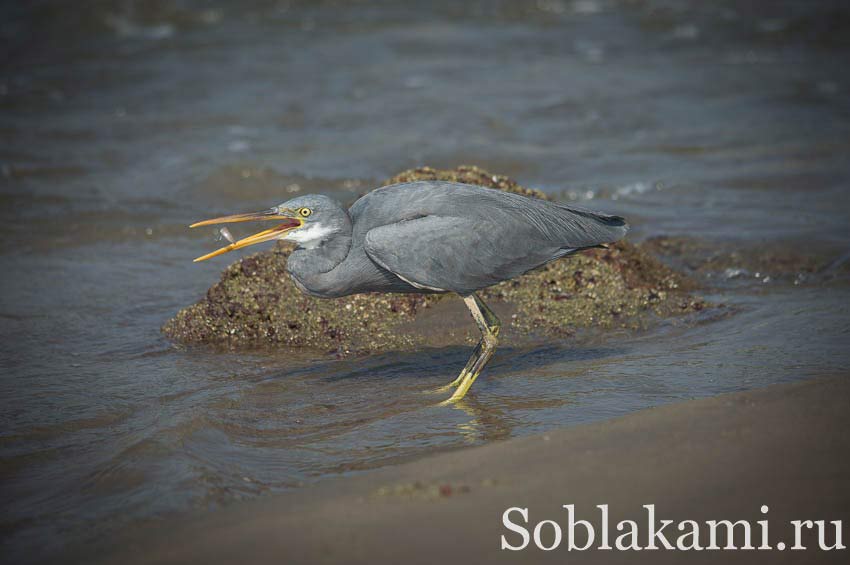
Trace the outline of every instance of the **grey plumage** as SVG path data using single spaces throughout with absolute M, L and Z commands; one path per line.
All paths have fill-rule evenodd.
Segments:
M 620 240 L 629 229 L 624 219 L 538 199 L 470 185 L 436 181 L 418 181 L 379 188 L 358 199 L 347 212 L 333 200 L 322 196 L 303 196 L 282 204 L 281 208 L 311 207 L 315 211 L 308 221 L 332 229 L 313 249 L 297 249 L 290 258 L 287 269 L 301 289 L 315 296 L 332 297 L 367 291 L 398 292 L 455 292 L 463 295 L 514 277 L 580 250 Z

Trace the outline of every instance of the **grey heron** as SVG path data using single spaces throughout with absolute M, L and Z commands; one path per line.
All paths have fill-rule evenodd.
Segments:
M 189 227 L 271 219 L 280 223 L 194 260 L 201 261 L 254 244 L 275 240 L 288 240 L 298 244 L 287 261 L 287 271 L 300 291 L 319 298 L 334 298 L 363 292 L 418 293 L 458 293 L 463 299 L 482 335 L 464 369 L 445 389 L 456 388 L 446 403 L 462 399 L 494 353 L 500 330 L 500 320 L 476 294 L 478 290 L 521 275 L 554 260 L 622 239 L 629 227 L 623 218 L 521 195 L 465 184 L 440 181 L 416 181 L 377 188 L 357 200 L 347 211 L 333 199 L 322 195 L 302 195 L 265 211 L 225 216 L 198 222 Z

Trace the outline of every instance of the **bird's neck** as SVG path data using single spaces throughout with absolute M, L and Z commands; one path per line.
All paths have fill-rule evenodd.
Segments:
M 350 222 L 344 229 L 336 232 L 325 239 L 309 247 L 297 247 L 290 256 L 287 263 L 287 269 L 301 290 L 317 296 L 333 296 L 333 289 L 339 289 L 336 278 L 335 270 L 347 257 L 351 248 L 352 238 Z

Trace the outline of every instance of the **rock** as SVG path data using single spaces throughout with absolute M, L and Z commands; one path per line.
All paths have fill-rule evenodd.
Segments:
M 270 344 L 317 349 L 341 354 L 407 349 L 429 343 L 427 333 L 414 324 L 423 311 L 449 300 L 461 301 L 452 295 L 396 295 L 371 293 L 328 300 L 309 297 L 298 291 L 284 270 L 290 247 L 280 242 L 274 249 L 250 255 L 230 265 L 199 302 L 184 309 L 162 327 L 165 335 L 178 342 L 252 346 Z M 577 328 L 638 328 L 649 318 L 702 310 L 706 304 L 688 293 L 693 284 L 630 242 L 620 242 L 605 249 L 597 249 L 553 263 L 523 276 L 480 291 L 480 295 L 498 311 L 509 307 L 513 314 L 502 323 L 512 334 L 554 337 L 572 335 Z M 546 193 L 522 187 L 507 177 L 494 175 L 476 167 L 463 166 L 453 170 L 437 170 L 426 167 L 404 171 L 384 184 L 425 179 L 453 180 L 548 199 Z M 430 329 L 440 335 L 443 343 L 466 343 L 475 337 L 474 325 L 465 318 L 457 333 L 439 323 Z

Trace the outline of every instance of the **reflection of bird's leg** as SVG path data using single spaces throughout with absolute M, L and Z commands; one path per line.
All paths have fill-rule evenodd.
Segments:
M 498 343 L 498 336 L 501 325 L 499 320 L 496 316 L 476 294 L 473 293 L 464 297 L 464 301 L 469 309 L 482 334 L 482 338 L 475 350 L 467 365 L 453 384 L 457 383 L 457 389 L 447 402 L 457 401 L 463 398 L 483 368 L 492 356 Z

